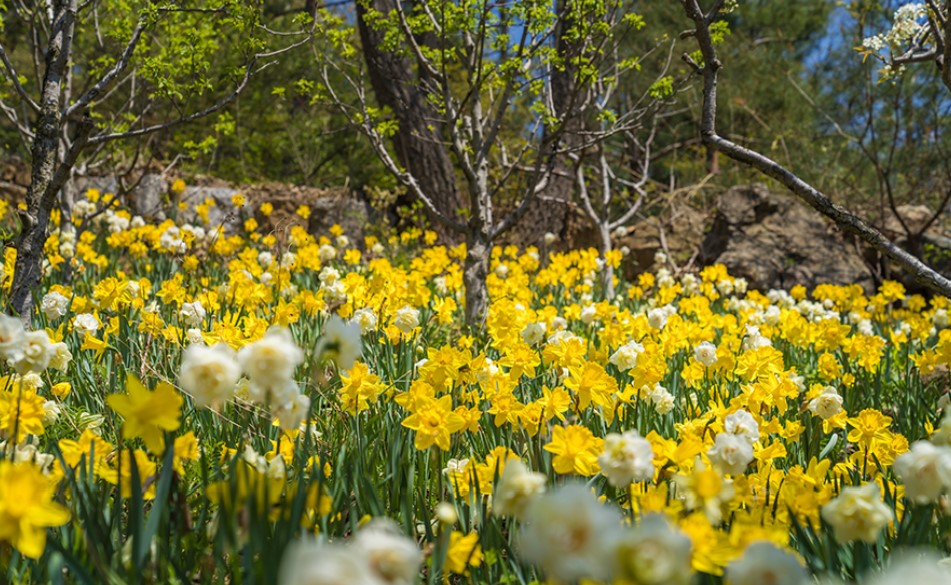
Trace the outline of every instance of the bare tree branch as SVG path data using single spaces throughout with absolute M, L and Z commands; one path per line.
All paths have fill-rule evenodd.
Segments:
M 681 0 L 686 14 L 695 24 L 695 36 L 703 58 L 702 72 L 704 84 L 700 133 L 705 143 L 740 163 L 750 166 L 775 179 L 785 186 L 802 200 L 831 220 L 846 232 L 859 237 L 900 265 L 919 283 L 947 296 L 951 296 L 951 281 L 921 261 L 886 238 L 882 233 L 848 210 L 834 203 L 825 195 L 792 172 L 764 155 L 736 144 L 718 134 L 716 128 L 716 106 L 718 73 L 721 65 L 709 31 L 710 23 L 701 8 L 698 0 Z
M 20 82 L 19 77 L 16 71 L 8 57 L 1 43 L 0 45 L 0 59 L 3 63 L 7 73 L 7 77 L 15 87 L 17 93 L 22 101 L 26 104 L 36 113 L 40 112 L 40 105 L 32 99 Z
M 66 109 L 64 114 L 67 118 L 74 113 L 88 106 L 90 102 L 96 98 L 113 80 L 125 70 L 129 63 L 143 33 L 145 28 L 143 23 L 139 22 L 136 26 L 128 43 L 113 68 L 106 73 L 97 83 L 74 103 Z

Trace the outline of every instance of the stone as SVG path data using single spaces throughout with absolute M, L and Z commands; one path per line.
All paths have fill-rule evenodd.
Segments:
M 185 221 L 211 229 L 222 227 L 226 233 L 234 233 L 240 229 L 242 221 L 241 214 L 232 203 L 232 198 L 243 191 L 227 184 L 212 184 L 208 185 L 187 185 L 178 200 L 187 204 L 182 216 Z M 208 208 L 207 224 L 196 214 L 195 207 L 210 199 L 215 203 Z
M 870 292 L 873 287 L 873 276 L 856 247 L 847 241 L 832 223 L 791 196 L 772 192 L 762 184 L 733 187 L 718 197 L 712 226 L 705 236 L 700 249 L 700 259 L 703 264 L 723 263 L 733 276 L 747 278 L 751 287 L 766 290 L 773 288 L 789 288 L 800 284 L 810 288 L 823 283 L 858 284 Z
M 143 176 L 135 187 L 130 191 L 129 202 L 135 214 L 145 217 L 160 220 L 165 218 L 166 203 L 164 197 L 168 192 L 169 184 L 161 174 L 155 173 L 148 173 Z
M 902 225 L 903 221 L 912 234 L 919 232 L 924 228 L 931 219 L 933 215 L 933 211 L 926 205 L 897 205 L 896 210 L 902 221 L 901 221 L 896 217 L 894 213 L 890 213 L 886 219 L 884 233 L 893 240 L 903 238 L 907 235 Z

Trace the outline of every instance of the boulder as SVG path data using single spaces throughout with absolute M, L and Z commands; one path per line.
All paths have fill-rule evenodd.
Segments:
M 284 237 L 294 225 L 302 225 L 314 236 L 330 236 L 330 227 L 339 224 L 354 245 L 362 242 L 372 217 L 372 210 L 366 202 L 348 189 L 344 188 L 323 189 L 319 188 L 272 183 L 267 183 L 247 187 L 244 192 L 256 213 L 255 217 L 263 231 L 275 234 L 279 239 Z M 260 213 L 260 205 L 266 202 L 270 203 L 274 209 L 268 217 Z M 301 205 L 309 206 L 310 212 L 309 217 L 305 219 L 296 214 Z
M 896 210 L 901 220 L 892 213 L 889 214 L 885 222 L 884 234 L 894 241 L 906 237 L 905 229 L 902 227 L 902 221 L 912 233 L 916 233 L 926 226 L 933 216 L 933 212 L 927 205 L 897 205 Z M 932 226 L 932 230 L 936 226 Z
M 697 257 L 705 232 L 705 227 L 708 222 L 708 214 L 689 205 L 682 205 L 677 210 L 663 216 L 653 217 L 641 220 L 626 228 L 624 236 L 615 239 L 614 245 L 617 249 L 626 248 L 630 251 L 622 264 L 622 270 L 629 279 L 644 271 L 655 271 L 660 267 L 655 265 L 655 253 L 666 250 L 675 264 L 682 267 Z
M 700 249 L 700 259 L 703 264 L 721 263 L 727 266 L 731 274 L 747 279 L 752 287 L 760 289 L 787 288 L 801 284 L 811 288 L 822 283 L 859 284 L 871 292 L 873 285 L 873 276 L 855 246 L 845 240 L 832 223 L 813 210 L 806 207 L 791 196 L 772 192 L 762 184 L 732 187 L 718 198 L 712 226 L 705 236 Z
M 226 233 L 233 233 L 241 229 L 242 220 L 241 215 L 231 201 L 234 196 L 244 192 L 240 189 L 223 182 L 214 182 L 207 184 L 199 184 L 186 186 L 185 190 L 178 196 L 178 201 L 187 205 L 181 217 L 184 221 L 201 225 L 202 221 L 195 212 L 195 207 L 210 200 L 214 203 L 208 207 L 207 226 L 212 228 L 223 227 Z
M 248 185 L 235 185 L 211 179 L 199 178 L 186 188 L 178 200 L 187 204 L 184 218 L 188 221 L 197 221 L 194 207 L 209 199 L 215 203 L 209 207 L 208 217 L 210 226 L 223 226 L 227 232 L 241 231 L 245 220 L 253 218 L 258 222 L 258 232 L 274 234 L 280 241 L 287 236 L 290 228 L 296 225 L 302 226 L 315 235 L 330 235 L 330 228 L 337 223 L 354 242 L 363 237 L 371 215 L 369 206 L 346 188 L 325 189 L 277 183 L 268 183 Z M 245 206 L 239 210 L 233 204 L 234 195 L 244 195 L 246 202 Z M 303 204 L 310 208 L 310 214 L 307 220 L 296 213 Z M 260 212 L 263 203 L 270 203 L 272 211 L 268 216 Z
M 75 193 L 77 198 L 84 196 L 86 192 L 92 189 L 96 189 L 103 195 L 111 193 L 115 193 L 118 187 L 118 183 L 115 177 L 111 176 L 82 176 L 74 178 L 74 182 L 76 189 Z
M 926 205 L 900 205 L 896 207 L 897 215 L 891 212 L 885 222 L 883 233 L 900 247 L 920 258 L 927 264 L 945 277 L 951 277 L 951 232 L 948 228 L 948 217 L 942 214 L 933 221 L 934 211 Z M 878 252 L 869 248 L 864 252 L 868 261 L 883 266 L 885 277 L 902 282 L 911 293 L 927 293 L 929 289 L 914 281 L 912 276 L 893 261 L 887 259 L 883 262 Z
M 168 193 L 169 185 L 165 178 L 160 173 L 149 173 L 142 176 L 138 183 L 131 191 L 129 195 L 129 203 L 135 213 L 141 216 L 161 220 L 165 218 L 165 211 L 166 203 L 163 197 Z
M 16 157 L 12 157 L 0 164 L 0 199 L 16 204 L 25 201 L 28 187 L 31 179 L 29 165 L 21 159 Z

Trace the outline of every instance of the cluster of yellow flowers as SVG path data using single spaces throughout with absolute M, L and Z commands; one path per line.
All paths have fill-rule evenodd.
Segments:
M 947 298 L 908 295 L 900 283 L 887 281 L 870 297 L 857 285 L 754 291 L 719 265 L 682 275 L 665 268 L 619 285 L 616 298 L 602 298 L 598 275 L 606 261 L 591 249 L 540 256 L 537 249 L 495 248 L 488 280 L 492 306 L 481 330 L 462 326 L 464 247 L 435 246 L 435 234 L 414 232 L 353 243 L 339 227 L 317 238 L 297 226 L 280 235 L 261 233 L 246 200 L 234 201 L 243 217 L 244 234 L 205 224 L 211 202 L 201 202 L 183 222 L 151 222 L 111 208 L 86 221 L 104 198 L 91 191 L 46 243 L 45 279 L 32 332 L 10 317 L 0 317 L 0 454 L 0 539 L 32 559 L 44 554 L 47 527 L 69 523 L 67 478 L 84 465 L 94 480 L 154 499 L 158 474 L 169 464 L 194 487 L 207 479 L 198 462 L 217 458 L 212 482 L 187 492 L 231 515 L 254 497 L 276 522 L 304 478 L 301 527 L 330 534 L 350 518 L 383 514 L 417 530 L 409 553 L 390 527 L 360 529 L 352 546 L 322 551 L 326 563 L 352 563 L 352 550 L 404 549 L 400 579 L 388 580 L 363 567 L 372 582 L 412 582 L 421 562 L 438 563 L 444 573 L 499 579 L 498 561 L 530 563 L 554 580 L 686 584 L 694 571 L 756 584 L 781 567 L 835 570 L 825 544 L 876 543 L 877 563 L 913 529 L 931 531 L 935 547 L 951 481 L 951 419 L 942 417 L 951 348 Z M 8 293 L 16 250 L 5 250 L 0 292 Z M 410 500 L 400 507 L 384 504 L 390 491 Z M 927 510 L 925 525 L 908 520 L 915 509 Z M 858 555 L 842 575 L 856 576 Z M 786 584 L 807 573 L 788 569 Z

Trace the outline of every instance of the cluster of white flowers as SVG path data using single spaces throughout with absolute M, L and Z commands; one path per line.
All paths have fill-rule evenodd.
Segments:
M 935 310 L 932 317 L 934 326 L 937 329 L 943 329 L 948 327 L 949 321 L 949 316 L 947 310 L 943 308 L 940 308 Z
M 644 516 L 636 526 L 624 527 L 620 514 L 615 508 L 600 503 L 593 491 L 580 484 L 568 484 L 550 492 L 534 497 L 526 508 L 519 541 L 521 557 L 537 566 L 552 580 L 565 583 L 583 580 L 630 582 L 646 585 L 686 585 L 692 578 L 690 559 L 691 544 L 689 538 L 674 529 L 664 517 L 657 515 Z
M 589 325 L 593 323 L 597 318 L 597 308 L 593 305 L 587 305 L 582 308 L 580 315 L 580 319 L 584 324 Z
M 532 499 L 545 491 L 546 483 L 546 478 L 544 474 L 532 471 L 517 459 L 507 461 L 497 486 L 492 501 L 492 511 L 494 515 L 521 518 Z M 463 472 L 468 462 L 467 458 L 457 471 Z
M 597 458 L 602 473 L 612 486 L 625 488 L 633 482 L 648 481 L 654 477 L 653 451 L 650 443 L 636 431 L 632 429 L 622 434 L 610 433 L 604 438 L 604 452 Z
M 4 362 L 15 371 L 10 380 L 34 391 L 45 385 L 42 375 L 49 367 L 66 372 L 72 359 L 68 346 L 63 342 L 52 343 L 45 330 L 27 331 L 19 319 L 5 314 L 0 314 L 0 363 Z M 41 452 L 28 440 L 17 444 L 9 441 L 0 443 L 0 455 L 15 462 L 24 461 L 33 461 L 45 473 L 49 473 L 54 459 L 53 455 Z M 48 399 L 43 405 L 44 417 L 44 425 L 51 425 L 56 421 L 61 412 L 59 404 Z
M 905 485 L 905 493 L 906 497 L 918 503 L 925 504 L 934 502 L 951 487 L 951 447 L 944 445 L 937 446 L 929 441 L 918 441 L 911 445 L 910 450 L 898 457 L 893 464 L 893 470 Z
M 772 343 L 770 339 L 762 335 L 758 326 L 752 325 L 746 325 L 746 335 L 744 336 L 742 346 L 744 350 L 755 350 L 764 347 L 771 347 Z
M 182 387 L 200 407 L 218 406 L 230 400 L 237 394 L 253 402 L 268 407 L 284 429 L 298 428 L 304 419 L 310 406 L 310 400 L 306 394 L 302 394 L 293 376 L 296 369 L 304 360 L 304 353 L 294 342 L 288 329 L 273 325 L 262 338 L 244 347 L 236 354 L 225 344 L 208 347 L 202 344 L 200 331 L 184 354 L 179 381 Z M 335 314 L 325 322 L 316 350 L 321 359 L 333 360 L 341 370 L 351 369 L 362 351 L 359 324 L 345 322 Z
M 609 357 L 609 362 L 614 365 L 622 372 L 630 370 L 636 366 L 638 356 L 645 350 L 644 346 L 632 340 L 621 346 Z
M 668 304 L 662 307 L 649 309 L 647 312 L 648 322 L 651 327 L 655 329 L 662 330 L 666 324 L 668 318 L 677 313 L 677 308 L 670 304 Z
M 715 364 L 717 360 L 717 346 L 710 342 L 704 342 L 701 343 L 694 348 L 694 356 L 696 360 L 705 366 L 709 367 Z
M 389 520 L 375 519 L 359 530 L 348 544 L 329 543 L 312 540 L 295 543 L 286 551 L 281 570 L 280 585 L 410 585 L 416 582 L 423 557 L 415 542 L 401 533 L 396 525 Z
M 203 243 L 210 243 L 219 236 L 217 230 L 207 231 L 202 227 L 186 223 L 181 226 L 182 233 L 183 232 L 191 235 L 193 241 Z
M 59 292 L 52 291 L 48 293 L 41 299 L 40 310 L 43 313 L 47 320 L 51 322 L 66 315 L 70 304 L 70 300 Z
M 414 329 L 420 325 L 420 319 L 419 310 L 407 305 L 397 311 L 393 319 L 393 325 L 397 327 L 402 333 L 407 334 L 411 333 Z
M 676 281 L 668 268 L 664 267 L 658 269 L 655 276 L 657 286 L 660 288 L 668 288 L 675 285 Z
M 745 550 L 743 556 L 729 565 L 726 571 L 726 580 L 733 585 L 761 585 L 767 583 L 773 585 L 803 585 L 810 582 L 809 574 L 798 559 L 791 553 L 779 548 L 771 542 L 764 541 L 752 544 Z
M 332 267 L 328 266 L 322 269 L 318 276 L 321 283 L 319 290 L 323 291 L 324 299 L 329 303 L 343 303 L 347 298 L 345 285 L 340 279 L 339 271 Z
M 19 319 L 5 314 L 0 314 L 0 359 L 11 367 L 21 376 L 42 374 L 49 366 L 65 372 L 72 356 L 64 342 L 52 343 L 45 330 L 27 331 Z
M 73 203 L 71 211 L 74 218 L 81 219 L 93 214 L 96 212 L 96 204 L 85 198 L 83 198 Z
M 188 246 L 182 237 L 181 229 L 174 225 L 167 228 L 161 235 L 159 239 L 159 247 L 164 250 L 172 253 L 181 254 L 187 252 Z
M 355 311 L 351 318 L 350 322 L 355 324 L 359 327 L 362 334 L 365 334 L 375 330 L 377 327 L 378 319 L 372 308 L 365 307 Z
M 81 336 L 95 335 L 101 325 L 98 319 L 94 314 L 88 313 L 82 313 L 76 315 L 72 320 L 72 326 L 74 331 Z
M 521 332 L 520 336 L 525 343 L 533 346 L 541 342 L 544 338 L 546 333 L 547 327 L 545 322 L 533 322 L 526 325 Z
M 879 53 L 887 48 L 894 51 L 901 50 L 902 46 L 910 42 L 924 30 L 927 23 L 927 16 L 928 12 L 925 3 L 908 3 L 899 7 L 894 14 L 891 28 L 886 32 L 865 38 L 863 42 L 863 47 L 875 53 Z
M 816 323 L 829 319 L 841 321 L 841 315 L 833 309 L 833 303 L 827 299 L 826 302 L 820 303 L 803 299 L 790 308 L 797 311 L 811 322 Z
M 333 315 L 324 323 L 317 348 L 317 352 L 321 359 L 328 359 L 334 361 L 340 370 L 350 370 L 362 352 L 361 332 L 363 328 L 361 324 L 352 321 L 344 322 L 340 317 Z M 376 318 L 370 310 L 369 314 L 364 313 L 365 320 L 370 321 L 372 316 L 372 324 L 375 328 Z
M 781 308 L 788 308 L 792 307 L 797 303 L 788 291 L 780 289 L 770 289 L 766 295 L 771 304 L 777 305 Z
M 834 386 L 826 386 L 820 395 L 809 402 L 808 407 L 811 412 L 826 421 L 843 410 L 843 399 Z
M 318 251 L 318 255 L 321 262 L 325 263 L 330 261 L 336 258 L 337 254 L 337 250 L 332 246 L 328 244 L 324 244 L 319 247 Z
M 758 441 L 760 436 L 758 424 L 749 412 L 741 409 L 727 416 L 724 421 L 725 431 L 718 434 L 715 439 L 714 445 L 708 452 L 708 456 L 712 464 L 723 473 L 735 476 L 744 473 L 747 467 L 754 459 L 753 444 Z
M 783 310 L 796 311 L 810 322 L 817 323 L 830 319 L 841 322 L 854 324 L 858 331 L 864 335 L 870 335 L 874 333 L 871 323 L 859 313 L 853 311 L 844 316 L 835 310 L 835 303 L 830 299 L 826 299 L 821 302 L 812 301 L 804 299 L 797 302 L 788 292 L 780 290 L 769 290 L 767 297 L 771 304 L 764 309 L 759 305 L 745 300 L 735 304 L 731 298 L 731 306 L 738 312 L 753 310 L 749 320 L 752 325 L 763 323 L 774 326 L 779 324 L 782 317 Z
M 74 226 L 72 224 L 68 224 L 59 231 L 59 243 L 60 241 L 59 251 L 60 255 L 67 259 L 73 258 L 75 254 L 76 238 L 76 234 Z
M 234 395 L 236 386 L 241 374 L 241 369 L 236 360 L 234 352 L 227 344 L 218 344 L 210 348 L 202 344 L 192 344 L 185 350 L 181 367 L 179 382 L 181 386 L 193 399 L 198 407 L 216 407 L 230 400 Z
M 822 507 L 821 516 L 833 529 L 835 539 L 842 544 L 861 541 L 871 544 L 876 542 L 880 533 L 894 517 L 891 508 L 882 501 L 879 486 L 875 483 L 868 483 L 860 486 L 844 487 L 838 496 Z
M 288 429 L 297 428 L 303 420 L 310 405 L 307 395 L 300 393 L 298 385 L 293 378 L 294 371 L 304 358 L 304 353 L 294 342 L 288 329 L 273 325 L 262 338 L 243 347 L 237 354 L 237 362 L 249 380 L 248 395 L 254 402 L 269 406 L 283 428 Z
M 675 405 L 675 397 L 663 386 L 658 383 L 647 392 L 647 398 L 659 414 L 665 415 L 672 411 Z
M 681 283 L 685 295 L 695 295 L 700 293 L 700 281 L 693 273 L 686 273 L 681 279 Z
M 734 294 L 735 288 L 735 284 L 733 280 L 723 279 L 718 281 L 715 285 L 716 288 L 719 293 L 725 296 L 729 296 Z
M 98 217 L 102 218 L 101 223 L 105 223 L 109 232 L 115 234 L 125 231 L 130 227 L 130 219 L 109 209 L 102 215 Z
M 0 442 L 0 453 L 5 459 L 10 460 L 14 463 L 30 462 L 37 466 L 44 474 L 48 475 L 52 472 L 54 463 L 57 458 L 52 454 L 43 452 L 39 450 L 31 437 L 15 445 L 9 441 Z M 47 409 L 51 403 L 47 403 L 43 409 Z M 53 407 L 58 411 L 58 406 Z M 44 420 L 44 425 L 48 422 Z
M 296 264 L 297 260 L 297 256 L 293 252 L 289 251 L 285 251 L 281 256 L 280 262 L 279 264 L 282 269 L 289 269 L 293 268 Z
M 206 316 L 206 311 L 199 300 L 183 303 L 179 315 L 186 326 L 191 327 L 199 327 L 203 322 Z
M 304 358 L 304 353 L 294 342 L 289 331 L 284 327 L 272 326 L 264 337 L 243 347 L 237 354 L 223 343 L 210 348 L 201 343 L 194 343 L 185 350 L 179 378 L 182 389 L 192 397 L 198 407 L 211 407 L 218 406 L 230 400 L 238 393 L 252 401 L 268 407 L 284 429 L 297 429 L 304 419 L 310 406 L 310 399 L 306 394 L 302 394 L 293 378 L 294 371 Z M 243 371 L 245 379 L 240 378 Z

